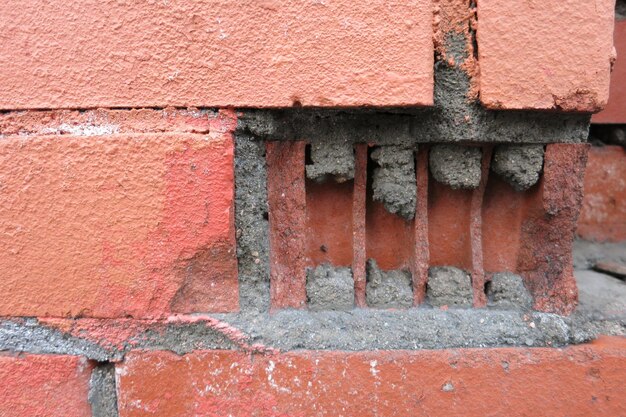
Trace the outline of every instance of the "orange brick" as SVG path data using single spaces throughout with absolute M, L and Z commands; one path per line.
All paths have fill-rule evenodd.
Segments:
M 544 415 L 566 415 L 571 417 L 597 415 L 618 416 L 626 413 L 626 401 L 622 393 L 622 383 L 626 375 L 626 340 L 617 338 L 564 349 L 527 349 L 519 348 L 442 350 L 438 351 L 390 351 L 362 352 L 304 351 L 265 356 L 251 356 L 236 352 L 206 351 L 180 356 L 167 352 L 132 352 L 117 369 L 120 417 L 163 416 L 341 416 L 443 416 L 454 415 L 475 416 L 496 415 L 535 416 L 540 409 Z
M 0 316 L 17 316 L 158 317 L 172 313 L 238 310 L 238 287 L 234 237 L 233 202 L 233 142 L 230 133 L 212 132 L 204 135 L 182 133 L 172 134 L 121 134 L 105 136 L 57 136 L 7 137 L 0 142 L 0 178 L 2 201 L 0 208 L 0 274 L 3 278 L 0 288 Z
M 312 106 L 407 105 L 431 105 L 433 98 L 433 64 L 432 13 L 430 0 L 403 0 L 390 3 L 385 0 L 358 2 L 343 0 L 324 1 L 270 0 L 241 2 L 229 0 L 122 2 L 115 0 L 28 0 L 18 3 L 8 1 L 0 2 L 0 38 L 4 42 L 0 52 L 2 88 L 0 94 L 0 109 L 179 106 L 214 107 L 270 107 L 298 105 Z
M 609 88 L 610 64 L 613 54 L 614 0 L 581 1 L 573 0 L 536 0 L 513 3 L 499 0 L 482 0 L 478 2 L 478 22 L 477 35 L 480 69 L 480 99 L 485 106 L 494 109 L 555 109 L 567 111 L 597 112 L 607 104 Z
M 27 355 L 19 357 L 7 356 L 0 356 L 0 417 L 34 417 L 38 416 L 53 417 L 82 417 L 91 416 L 91 410 L 88 400 L 89 381 L 91 374 L 92 366 L 84 359 L 73 356 L 41 355 Z

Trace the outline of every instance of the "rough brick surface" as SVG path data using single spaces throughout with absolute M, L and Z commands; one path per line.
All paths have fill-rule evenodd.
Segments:
M 180 106 L 215 107 L 276 107 L 296 104 L 322 106 L 395 105 L 431 105 L 433 93 L 433 61 L 432 16 L 430 0 L 403 0 L 392 4 L 384 0 L 363 2 L 341 1 L 193 1 L 173 0 L 149 2 L 32 0 L 23 2 L 5 1 L 0 4 L 0 37 L 2 41 L 0 77 L 3 81 L 0 109 Z
M 595 112 L 601 110 L 608 101 L 610 68 L 613 57 L 613 32 L 614 0 L 581 1 L 573 0 L 548 0 L 519 2 L 514 3 L 498 0 L 482 0 L 478 2 L 478 18 L 477 37 L 480 68 L 480 99 L 486 107 L 496 109 L 552 109 L 571 111 Z
M 233 220 L 233 145 L 230 133 L 215 131 L 205 135 L 187 134 L 125 134 L 83 137 L 73 136 L 10 136 L 0 142 L 0 182 L 2 186 L 2 203 L 0 207 L 0 275 L 4 278 L 0 287 L 0 315 L 22 316 L 155 317 L 175 312 L 230 311 L 238 309 L 238 289 Z
M 434 351 L 322 352 L 303 351 L 276 355 L 254 357 L 234 352 L 200 351 L 183 356 L 161 351 L 132 353 L 117 369 L 121 417 L 158 416 L 319 416 L 355 415 L 362 416 L 514 415 L 518 416 L 535 415 L 538 409 L 549 410 L 549 415 L 585 416 L 596 415 L 619 416 L 626 410 L 626 401 L 622 394 L 623 380 L 626 376 L 625 339 L 607 339 L 590 345 L 562 349 L 470 349 Z
M 546 148 L 543 178 L 541 180 L 541 192 L 533 195 L 533 199 L 528 202 L 527 211 L 530 215 L 522 222 L 518 268 L 534 298 L 534 309 L 568 316 L 575 309 L 578 299 L 578 294 L 573 272 L 572 247 L 578 218 L 582 204 L 584 172 L 589 146 L 585 144 L 549 144 Z
M 626 151 L 620 146 L 604 146 L 602 147 L 591 147 L 589 154 L 589 158 L 585 173 L 583 205 L 577 228 L 578 235 L 585 239 L 600 241 L 626 241 Z
M 19 357 L 9 356 L 0 356 L 0 416 L 5 417 L 91 417 L 91 409 L 88 400 L 89 381 L 91 374 L 92 367 L 85 359 L 73 356 L 41 355 L 27 355 Z
M 626 123 L 626 88 L 626 20 L 617 20 L 615 23 L 614 40 L 617 56 L 611 75 L 609 99 L 606 108 L 601 112 L 593 116 L 592 123 Z

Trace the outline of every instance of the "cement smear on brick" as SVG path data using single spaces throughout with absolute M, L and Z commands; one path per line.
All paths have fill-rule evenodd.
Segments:
M 354 308 L 354 281 L 350 268 L 342 267 L 333 267 L 328 264 L 323 264 L 315 268 L 308 269 L 307 274 L 307 278 L 306 289 L 309 309 L 314 311 L 333 310 L 349 310 Z
M 524 191 L 528 189 L 538 182 L 543 165 L 544 155 L 544 147 L 541 145 L 500 145 L 495 148 L 491 166 L 492 171 L 500 176 L 518 191 Z
M 435 145 L 431 147 L 429 155 L 429 163 L 430 171 L 434 179 L 439 182 L 447 185 L 454 189 L 474 189 L 478 187 L 481 177 L 481 169 L 482 149 L 475 147 L 462 146 L 456 145 L 445 144 L 443 145 Z
M 376 164 L 372 178 L 373 199 L 382 202 L 388 211 L 409 220 L 414 217 L 416 205 L 416 181 L 414 153 L 416 149 L 407 149 L 401 146 L 388 145 L 376 148 L 371 154 L 372 161 Z
M 409 272 L 400 270 L 386 271 L 382 271 L 373 259 L 367 261 L 367 269 L 366 300 L 368 307 L 388 309 L 391 308 L 407 308 L 412 306 L 413 300 L 413 295 L 411 283 L 411 277 Z

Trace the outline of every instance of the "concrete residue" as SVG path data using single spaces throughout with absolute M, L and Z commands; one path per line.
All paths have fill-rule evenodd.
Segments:
M 306 288 L 308 303 L 308 308 L 312 310 L 349 310 L 354 308 L 354 281 L 352 275 L 351 269 L 346 267 L 333 267 L 328 264 L 323 264 L 313 268 L 308 269 Z
M 386 271 L 380 270 L 375 260 L 369 259 L 367 265 L 366 303 L 369 307 L 376 308 L 407 308 L 412 306 L 413 302 L 413 297 L 410 273 L 402 270 Z
M 377 201 L 381 201 L 389 212 L 399 215 L 406 219 L 413 219 L 416 207 L 416 180 L 414 154 L 414 150 L 405 148 L 400 146 L 383 146 L 375 149 L 371 154 L 371 158 L 377 165 L 374 170 L 372 183 L 373 195 L 373 199 Z
M 102 363 L 97 363 L 92 372 L 88 396 L 88 400 L 91 406 L 92 417 L 118 417 L 117 395 L 115 375 L 115 364 L 108 362 Z
M 488 306 L 500 309 L 530 309 L 534 300 L 525 286 L 521 276 L 511 273 L 497 273 L 492 276 L 492 280 L 488 282 L 486 286 L 486 291 L 488 302 Z
M 544 149 L 543 145 L 498 145 L 495 150 L 491 166 L 492 171 L 500 176 L 518 191 L 525 191 L 534 185 L 539 179 L 540 174 L 543 167 Z
M 245 310 L 264 311 L 269 310 L 269 241 L 266 164 L 265 159 L 265 144 L 246 134 L 237 134 L 235 139 L 235 219 L 240 296 L 240 307 Z
M 338 182 L 344 182 L 354 178 L 354 171 L 355 167 L 354 152 L 352 142 L 345 141 L 314 142 L 310 147 L 311 164 L 306 165 L 306 173 L 308 178 L 321 182 L 326 181 L 328 177 L 332 177 Z
M 480 148 L 445 144 L 432 146 L 429 155 L 429 162 L 430 170 L 435 180 L 441 183 L 449 185 L 452 189 L 473 189 L 478 187 L 481 177 L 481 164 L 482 152 Z
M 455 267 L 447 266 L 442 267 L 432 267 L 429 271 L 429 278 L 427 286 L 427 301 L 432 305 L 437 307 L 444 306 L 460 308 L 468 308 L 472 307 L 473 301 L 473 294 L 471 280 L 470 276 L 464 271 Z

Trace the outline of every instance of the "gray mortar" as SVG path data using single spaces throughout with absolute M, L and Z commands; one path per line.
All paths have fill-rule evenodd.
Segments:
M 454 189 L 474 189 L 478 187 L 481 177 L 481 165 L 482 151 L 480 148 L 445 144 L 432 146 L 429 153 L 429 163 L 430 171 L 434 179 L 439 182 L 448 185 Z
M 374 200 L 382 202 L 386 209 L 393 214 L 397 214 L 409 220 L 414 217 L 416 206 L 416 181 L 414 153 L 417 149 L 407 149 L 401 146 L 388 145 L 376 148 L 371 154 L 371 158 L 377 165 L 373 172 L 372 187 Z
M 354 282 L 351 269 L 346 267 L 333 267 L 328 264 L 323 264 L 315 268 L 308 269 L 307 276 L 306 290 L 308 302 L 308 308 L 313 311 L 326 310 L 351 310 L 354 306 Z
M 511 273 L 506 272 L 504 273 L 497 273 L 493 275 L 491 281 L 486 284 L 487 289 L 486 293 L 489 307 L 506 310 L 517 309 L 528 310 L 532 307 L 533 299 L 526 287 L 521 276 Z
M 427 302 L 435 307 L 446 306 L 453 308 L 470 308 L 473 304 L 473 294 L 471 280 L 470 276 L 464 271 L 455 267 L 447 266 L 441 267 L 433 267 L 429 269 L 429 277 L 427 287 Z
M 240 292 L 240 305 L 243 310 L 264 311 L 269 310 L 269 233 L 267 217 L 267 194 L 266 185 L 267 179 L 265 157 L 265 144 L 249 135 L 240 133 L 236 135 L 235 162 L 235 223 L 237 239 L 237 250 Z
M 104 363 L 98 363 L 93 370 L 90 381 L 90 386 L 88 395 L 88 399 L 91 406 L 92 417 L 118 417 L 117 397 L 115 373 L 115 364 L 106 362 Z
M 413 302 L 413 296 L 411 282 L 411 277 L 409 272 L 400 270 L 387 271 L 383 271 L 379 269 L 375 260 L 370 259 L 367 263 L 366 301 L 368 306 L 372 308 L 379 308 L 383 309 L 390 308 L 407 308 L 412 306 Z
M 156 323 L 144 331 L 134 336 L 125 342 L 122 347 L 111 345 L 105 342 L 96 342 L 69 335 L 56 328 L 50 327 L 40 323 L 34 318 L 26 319 L 11 319 L 0 321 L 0 351 L 4 350 L 42 354 L 63 354 L 83 356 L 89 359 L 101 362 L 122 360 L 126 352 L 132 349 L 167 350 L 180 354 L 199 349 L 236 349 L 237 345 L 230 340 L 223 334 L 200 323 L 192 324 L 172 324 Z
M 544 154 L 544 146 L 540 145 L 500 145 L 495 149 L 491 165 L 491 170 L 500 176 L 518 191 L 525 191 L 537 183 L 543 166 Z
M 354 178 L 354 170 L 355 165 L 353 143 L 344 140 L 335 142 L 316 142 L 311 145 L 310 152 L 312 164 L 306 165 L 306 173 L 308 178 L 321 182 L 326 181 L 329 177 L 333 177 L 337 182 L 344 182 Z

